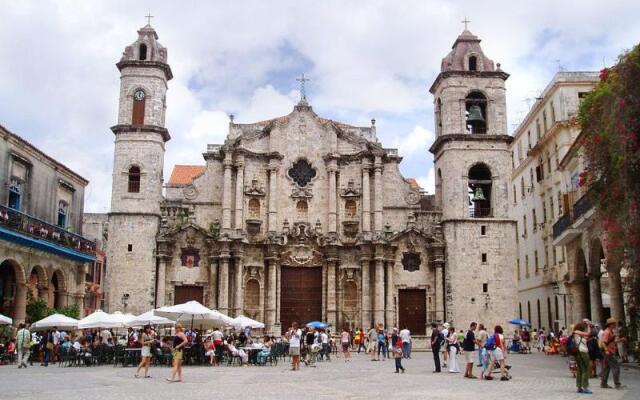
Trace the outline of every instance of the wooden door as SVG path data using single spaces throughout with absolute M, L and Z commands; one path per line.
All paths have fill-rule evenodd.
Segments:
M 203 286 L 175 286 L 174 304 L 181 304 L 190 301 L 194 300 L 203 303 Z
M 280 317 L 283 333 L 287 330 L 293 322 L 297 322 L 299 327 L 313 320 L 321 320 L 322 316 L 322 269 L 319 267 L 281 267 L 281 297 L 280 302 L 281 306 Z
M 400 329 L 408 328 L 413 335 L 426 335 L 426 291 L 423 289 L 401 289 L 399 292 L 399 321 Z

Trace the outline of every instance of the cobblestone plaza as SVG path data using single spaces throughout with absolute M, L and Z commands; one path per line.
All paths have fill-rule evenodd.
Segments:
M 406 374 L 394 374 L 394 360 L 371 362 L 368 356 L 354 354 L 351 362 L 347 363 L 341 358 L 319 363 L 314 367 L 302 367 L 299 372 L 291 372 L 288 363 L 279 362 L 277 366 L 253 367 L 185 367 L 183 383 L 169 383 L 164 380 L 170 373 L 170 368 L 156 366 L 150 370 L 151 379 L 133 379 L 134 369 L 108 366 L 59 368 L 56 364 L 46 368 L 35 365 L 24 370 L 11 366 L 0 367 L 0 399 L 123 399 L 221 398 L 226 399 L 369 399 L 497 399 L 571 399 L 581 396 L 575 393 L 575 382 L 568 370 L 565 357 L 537 355 L 512 355 L 508 360 L 513 378 L 510 382 L 469 380 L 458 374 L 447 373 L 434 374 L 431 353 L 414 353 L 412 359 L 402 361 L 406 369 Z M 621 391 L 600 389 L 598 380 L 591 380 L 595 398 L 620 399 L 635 399 L 640 388 L 640 370 L 624 367 L 620 378 L 627 388 Z

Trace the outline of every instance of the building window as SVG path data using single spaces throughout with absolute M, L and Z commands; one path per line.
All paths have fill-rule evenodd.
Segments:
M 543 222 L 547 223 L 547 215 L 546 202 L 544 201 L 542 201 L 543 218 Z
M 527 236 L 527 219 L 526 215 L 524 216 L 523 217 L 523 237 L 526 238 Z
M 556 169 L 558 169 L 560 167 L 560 163 L 559 148 L 557 143 L 554 144 L 555 161 L 556 165 Z
M 492 177 L 489 168 L 484 164 L 480 163 L 475 165 L 469 170 L 468 177 L 469 177 L 468 186 L 469 199 L 471 204 L 469 207 L 470 216 L 476 218 L 487 217 L 491 216 Z
M 95 267 L 94 281 L 96 284 L 100 284 L 101 283 L 102 265 L 100 262 L 96 262 Z
M 483 94 L 477 91 L 473 91 L 465 98 L 466 116 L 466 127 L 468 132 L 472 134 L 483 134 L 487 133 L 487 123 L 486 119 L 487 113 L 487 99 Z
M 530 275 L 529 270 L 529 259 L 528 255 L 529 254 L 525 255 L 525 278 L 529 278 Z
M 260 217 L 260 202 L 257 198 L 252 198 L 251 200 L 250 198 L 248 205 L 249 217 L 255 219 L 259 219 Z
M 563 213 L 562 198 L 562 194 L 560 191 L 557 193 L 558 205 L 558 214 L 560 217 Z
M 541 137 L 542 135 L 541 126 L 540 128 L 540 123 L 539 119 L 536 119 L 536 127 L 537 137 Z
M 483 293 L 488 293 L 488 283 L 483 283 Z
M 139 49 L 139 60 L 143 61 L 147 59 L 147 48 L 146 44 L 142 43 L 144 44 L 140 44 Z
M 486 235 L 487 229 L 486 225 L 481 225 L 481 236 L 485 236 Z
M 515 228 L 516 239 L 516 243 L 518 243 L 519 239 L 519 232 L 518 223 L 516 223 Z
M 547 114 L 545 109 L 544 111 L 543 109 L 543 123 L 544 131 L 546 134 L 548 127 Z
M 538 275 L 539 273 L 539 263 L 538 252 L 536 249 L 534 252 L 534 259 L 535 275 Z
M 551 196 L 549 197 L 550 203 L 550 217 L 551 217 L 550 221 L 552 222 L 555 220 L 554 207 L 554 203 L 553 196 Z
M 552 251 L 552 246 L 547 247 L 546 245 L 545 248 L 545 264 L 543 265 L 543 269 L 546 271 L 549 265 L 549 254 L 551 249 Z
M 128 193 L 139 193 L 140 191 L 141 172 L 139 166 L 131 166 L 128 173 Z
M 523 159 L 523 156 L 522 141 L 518 141 L 518 157 L 520 163 Z
M 551 101 L 550 104 L 551 118 L 551 122 L 552 124 L 556 122 L 556 116 L 555 109 L 553 101 Z
M 524 198 L 525 196 L 525 184 L 524 177 L 521 177 L 521 197 Z
M 520 280 L 521 278 L 520 264 L 520 260 L 521 259 L 517 258 L 516 263 L 517 275 L 517 279 Z
M 469 57 L 469 71 L 477 71 L 477 60 L 476 56 L 473 56 Z
M 415 253 L 404 253 L 402 260 L 403 268 L 405 270 L 410 272 L 417 271 L 419 270 L 421 262 L 420 255 Z
M 553 246 L 551 246 L 552 253 L 552 257 L 554 265 L 557 265 L 557 257 L 556 248 Z M 561 253 L 562 255 L 562 252 Z
M 12 177 L 10 181 L 9 190 L 9 199 L 8 204 L 9 208 L 16 209 L 14 210 L 21 211 L 22 200 L 23 182 L 16 178 Z
M 517 203 L 517 196 L 516 185 L 513 185 L 513 204 L 516 205 Z
M 533 193 L 534 189 L 534 175 L 533 168 L 530 168 L 530 181 L 531 185 L 528 192 Z
M 146 98 L 146 93 L 142 89 L 138 89 L 134 92 L 133 99 L 132 122 L 133 125 L 144 125 L 145 110 Z
M 308 217 L 308 204 L 305 200 L 301 200 L 296 203 L 296 207 L 297 217 L 298 221 L 307 221 Z
M 128 252 L 132 252 L 133 247 L 132 244 L 128 244 L 127 246 L 127 250 Z
M 531 133 L 530 131 L 527 132 L 528 146 L 528 150 L 531 150 L 532 146 Z
M 482 253 L 481 256 L 481 260 L 483 264 L 487 263 L 487 253 Z
M 298 159 L 288 171 L 288 175 L 297 185 L 301 187 L 305 187 L 312 179 L 316 177 L 316 171 L 307 160 L 303 159 Z
M 536 211 L 534 208 L 532 211 L 532 218 L 533 228 L 533 232 L 536 232 L 537 230 L 537 218 Z
M 58 210 L 57 225 L 60 227 L 65 228 L 67 223 L 68 203 L 64 201 L 60 200 L 58 204 Z
M 436 127 L 437 133 L 439 136 L 442 132 L 442 108 L 443 108 L 441 99 L 439 97 L 436 102 Z
M 356 219 L 357 217 L 357 205 L 355 201 L 353 200 L 347 200 L 345 203 L 345 218 L 348 219 Z
M 515 169 L 515 155 L 513 150 L 511 151 L 512 165 L 512 169 Z

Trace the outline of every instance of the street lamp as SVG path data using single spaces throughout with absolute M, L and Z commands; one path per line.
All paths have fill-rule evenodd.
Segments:
M 128 304 L 128 302 L 130 295 L 127 293 L 126 293 L 121 296 L 121 302 L 123 306 L 124 310 L 124 313 L 126 313 L 126 309 Z
M 559 282 L 554 282 L 552 289 L 555 296 L 561 296 L 563 299 L 563 304 L 564 324 L 565 328 L 567 325 L 567 315 L 566 298 L 570 296 L 570 294 L 560 292 L 560 287 L 558 283 Z

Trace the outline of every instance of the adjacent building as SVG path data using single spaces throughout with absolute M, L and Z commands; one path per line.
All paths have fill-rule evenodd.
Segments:
M 573 323 L 575 319 L 571 312 L 573 302 L 577 300 L 565 286 L 568 272 L 567 251 L 563 246 L 565 242 L 554 241 L 554 222 L 568 211 L 570 205 L 567 200 L 567 189 L 562 170 L 562 160 L 575 142 L 580 130 L 576 117 L 581 97 L 593 88 L 598 79 L 597 72 L 558 72 L 544 90 L 515 132 L 510 148 L 512 168 L 509 191 L 512 214 L 517 222 L 516 238 L 517 256 L 515 262 L 518 284 L 518 313 L 520 317 L 530 321 L 534 328 L 559 329 Z
M 96 246 L 96 259 L 88 268 L 85 281 L 85 314 L 87 315 L 98 309 L 109 312 L 104 301 L 105 296 L 106 282 L 105 280 L 107 264 L 106 255 L 107 237 L 107 229 L 108 219 L 106 214 L 96 213 L 84 213 L 82 221 L 83 226 L 82 230 L 85 237 L 95 242 Z
M 84 202 L 84 191 L 88 181 L 58 161 L 49 156 L 16 134 L 0 126 L 0 210 L 0 313 L 11 317 L 18 323 L 26 320 L 26 306 L 29 300 L 43 297 L 50 307 L 59 308 L 77 303 L 82 313 L 85 294 L 85 276 L 88 267 L 95 259 L 95 244 L 82 236 L 82 217 Z

